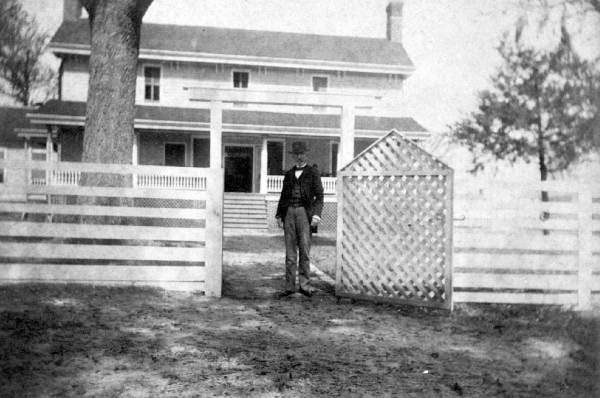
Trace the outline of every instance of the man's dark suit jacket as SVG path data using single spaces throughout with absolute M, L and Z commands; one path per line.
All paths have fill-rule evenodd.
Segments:
M 307 213 L 309 224 L 313 215 L 321 216 L 324 194 L 320 174 L 318 169 L 306 165 L 299 179 L 301 191 L 301 198 L 303 206 Z M 277 210 L 276 217 L 284 220 L 291 200 L 295 177 L 295 167 L 287 171 L 284 177 L 283 185 Z

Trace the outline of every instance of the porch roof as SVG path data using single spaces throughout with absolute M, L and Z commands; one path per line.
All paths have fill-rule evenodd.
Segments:
M 0 107 L 0 147 L 13 148 L 23 148 L 23 139 L 19 136 L 27 133 L 37 135 L 45 133 L 47 131 L 41 126 L 37 125 L 33 125 L 25 115 L 35 110 L 35 108 L 27 107 Z
M 233 64 L 244 64 L 341 70 L 352 70 L 375 73 L 390 73 L 411 74 L 415 67 L 401 44 L 382 38 L 353 37 L 225 28 L 204 26 L 190 26 L 144 23 L 141 32 L 140 59 L 157 59 L 204 62 L 219 62 Z M 89 55 L 90 35 L 89 23 L 86 18 L 75 21 L 64 21 L 52 39 L 50 45 L 51 50 L 57 54 L 74 54 Z
M 340 136 L 340 116 L 330 114 L 301 114 L 225 109 L 223 113 L 223 127 L 225 131 L 232 131 L 246 133 L 269 133 L 311 135 Z M 191 131 L 209 131 L 210 115 L 208 109 L 196 108 L 165 107 L 136 105 L 135 127 L 139 129 Z M 415 138 L 422 138 L 428 134 L 426 129 L 410 117 L 387 117 L 357 116 L 355 120 L 357 136 L 371 137 L 380 136 L 393 128 Z M 34 124 L 70 125 L 83 126 L 85 121 L 86 103 L 82 102 L 75 102 L 51 100 L 38 109 L 28 114 Z

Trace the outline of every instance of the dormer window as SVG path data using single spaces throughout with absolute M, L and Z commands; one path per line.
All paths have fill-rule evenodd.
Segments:
M 328 78 L 325 76 L 313 76 L 312 79 L 312 83 L 313 91 L 316 92 L 320 92 L 327 91 L 328 83 Z
M 144 88 L 145 86 L 144 97 L 146 101 L 151 101 L 156 102 L 160 100 L 160 81 L 161 71 L 160 67 L 154 66 L 144 66 L 144 77 L 145 81 Z
M 243 71 L 233 71 L 233 87 L 236 88 L 248 88 L 249 78 L 249 72 Z

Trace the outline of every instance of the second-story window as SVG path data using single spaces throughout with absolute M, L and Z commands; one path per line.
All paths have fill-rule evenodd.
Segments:
M 160 78 L 161 72 L 160 67 L 150 66 L 145 66 L 144 69 L 144 75 L 145 83 L 144 85 L 145 89 L 144 93 L 144 97 L 146 101 L 160 101 Z
M 236 88 L 248 88 L 249 76 L 249 72 L 238 71 L 234 71 L 233 74 L 233 87 Z
M 328 78 L 324 76 L 313 76 L 312 79 L 312 83 L 313 91 L 317 92 L 322 91 L 327 91 L 328 83 Z

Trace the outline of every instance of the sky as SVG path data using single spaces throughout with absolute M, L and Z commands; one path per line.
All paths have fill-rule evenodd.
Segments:
M 486 87 L 493 72 L 499 61 L 495 48 L 503 32 L 512 26 L 520 9 L 516 5 L 516 0 L 493 1 L 489 0 L 404 0 L 403 34 L 404 45 L 417 70 L 405 83 L 404 103 L 400 105 L 403 116 L 411 116 L 433 132 L 440 132 L 474 109 L 477 91 Z M 154 0 L 144 19 L 146 22 L 229 27 L 235 28 L 385 38 L 386 14 L 385 9 L 390 0 Z M 60 25 L 62 16 L 62 0 L 22 0 L 26 9 L 34 15 L 42 28 L 51 33 Z
M 489 77 L 500 62 L 496 49 L 503 33 L 512 27 L 522 11 L 517 0 L 405 0 L 403 18 L 403 43 L 416 68 L 416 72 L 405 81 L 404 101 L 400 106 L 402 116 L 412 117 L 435 134 L 449 130 L 447 126 L 456 122 L 475 109 L 477 92 L 489 86 Z M 386 14 L 385 9 L 390 0 L 155 0 L 143 20 L 147 22 L 189 25 L 197 25 L 348 36 L 385 38 Z M 34 15 L 41 27 L 52 34 L 60 25 L 62 16 L 62 0 L 22 0 L 26 9 Z M 589 19 L 573 21 L 571 29 L 578 37 L 576 44 L 583 53 L 591 56 L 600 54 L 600 25 L 598 19 Z M 558 31 L 552 30 L 540 31 L 537 27 L 538 14 L 535 10 L 528 13 L 530 39 L 538 43 L 553 44 L 558 38 Z M 560 17 L 560 8 L 552 17 Z

